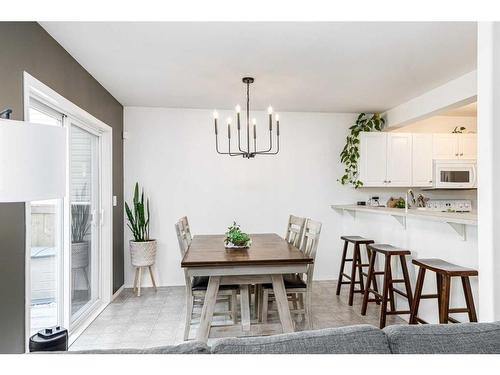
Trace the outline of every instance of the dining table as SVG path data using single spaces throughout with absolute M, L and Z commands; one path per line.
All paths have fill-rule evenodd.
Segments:
M 251 244 L 248 248 L 238 249 L 229 249 L 224 246 L 225 235 L 195 235 L 181 262 L 181 267 L 185 268 L 189 277 L 202 276 L 209 276 L 208 284 L 202 308 L 196 339 L 204 342 L 213 337 L 236 336 L 263 335 L 276 333 L 276 324 L 256 322 L 251 322 L 250 311 L 250 286 L 261 284 L 272 284 L 275 300 L 280 322 L 279 327 L 282 333 L 294 332 L 294 324 L 292 320 L 283 278 L 287 274 L 300 274 L 306 272 L 307 265 L 313 263 L 313 259 L 306 255 L 277 234 L 273 233 L 250 234 Z M 212 321 L 220 285 L 239 285 L 241 325 L 212 326 Z

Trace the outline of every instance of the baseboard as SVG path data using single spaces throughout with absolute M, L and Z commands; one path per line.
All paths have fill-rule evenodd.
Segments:
M 112 301 L 114 301 L 120 294 L 125 288 L 125 285 L 123 285 L 112 295 L 111 300 Z

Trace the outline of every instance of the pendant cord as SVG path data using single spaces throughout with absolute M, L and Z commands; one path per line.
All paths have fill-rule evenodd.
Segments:
M 247 112 L 246 116 L 247 118 L 247 150 L 249 156 L 250 150 L 250 141 L 249 122 L 249 88 L 250 84 L 251 83 L 247 82 L 247 102 L 246 106 Z

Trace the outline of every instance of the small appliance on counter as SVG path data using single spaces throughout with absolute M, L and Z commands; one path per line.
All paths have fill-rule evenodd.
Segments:
M 379 196 L 371 196 L 368 201 L 368 205 L 372 207 L 380 207 L 380 203 L 379 198 L 380 200 Z
M 426 208 L 433 211 L 444 212 L 458 212 L 456 213 L 471 212 L 472 210 L 472 200 L 459 199 L 445 200 L 437 199 L 435 200 L 430 200 L 426 202 Z

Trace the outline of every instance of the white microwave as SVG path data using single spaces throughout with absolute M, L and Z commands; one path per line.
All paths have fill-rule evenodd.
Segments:
M 460 160 L 433 160 L 433 189 L 472 189 L 477 188 L 477 180 L 476 159 L 462 159 Z

